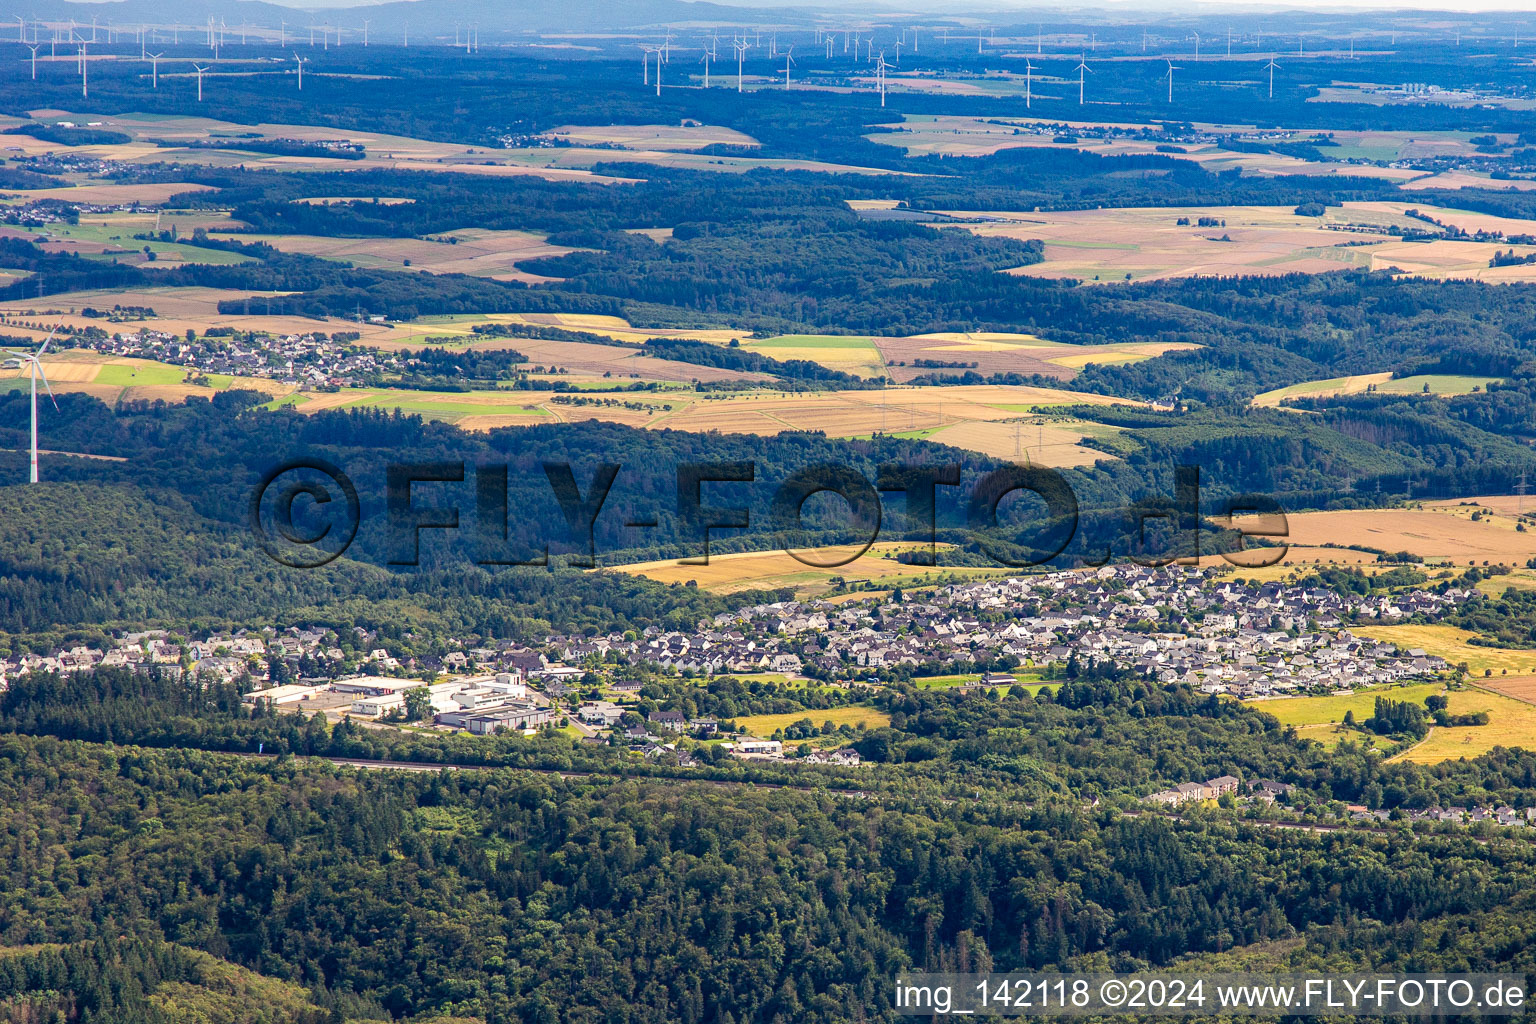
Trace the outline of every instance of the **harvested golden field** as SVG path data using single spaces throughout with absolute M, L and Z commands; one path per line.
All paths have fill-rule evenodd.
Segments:
M 147 205 L 163 204 L 173 196 L 184 193 L 213 190 L 213 186 L 187 183 L 164 183 L 118 184 L 102 182 L 87 183 L 69 187 L 30 190 L 16 196 L 11 202 L 31 202 L 50 199 L 73 203 L 95 205 L 111 205 L 137 203 Z
M 1282 402 L 1291 398 L 1324 398 L 1363 393 L 1372 390 L 1390 394 L 1419 394 L 1441 396 L 1466 394 L 1485 389 L 1499 378 L 1452 375 L 1417 375 L 1395 379 L 1391 373 L 1382 372 L 1306 382 L 1266 392 L 1255 397 L 1250 404 L 1256 407 L 1280 407 Z
M 1320 547 L 1325 545 L 1356 546 L 1388 552 L 1406 551 L 1430 560 L 1520 565 L 1536 555 L 1536 531 L 1518 532 L 1515 516 L 1483 512 L 1478 522 L 1470 518 L 1477 509 L 1472 506 L 1445 504 L 1424 508 L 1374 509 L 1298 513 L 1287 516 L 1290 541 L 1298 545 Z
M 677 329 L 637 328 L 621 317 L 595 314 L 559 313 L 494 313 L 479 315 L 469 314 L 421 317 L 411 323 L 394 326 L 380 341 L 381 347 L 419 347 L 425 341 L 467 344 L 481 337 L 473 332 L 474 326 L 500 323 L 551 327 L 594 334 L 626 342 L 641 343 L 652 338 L 683 338 L 725 344 L 734 339 L 743 340 L 743 332 L 720 329 Z M 520 339 L 512 339 L 522 345 L 526 339 Z
M 1523 675 L 1497 676 L 1476 681 L 1479 686 L 1483 686 L 1520 701 L 1536 705 L 1536 674 Z
M 1124 400 L 1070 391 L 1030 387 L 985 385 L 927 388 L 910 387 L 825 393 L 812 396 L 763 392 L 722 399 L 675 397 L 686 404 L 670 413 L 662 412 L 644 425 L 653 428 L 773 435 L 789 431 L 821 431 L 832 437 L 859 437 L 880 433 L 938 440 L 968 449 L 1011 457 L 1017 448 L 1027 457 L 1051 465 L 1080 465 L 1111 456 L 1077 446 L 1085 436 L 1107 432 L 1102 426 L 1048 417 L 1038 411 L 1073 404 L 1133 404 Z M 975 431 L 979 424 L 992 424 L 994 429 Z
M 923 433 L 924 439 L 1004 459 L 1047 467 L 1068 467 L 1088 465 L 1102 459 L 1115 459 L 1114 455 L 1083 446 L 1084 439 L 1109 430 L 1099 425 L 1079 421 L 1051 422 L 1038 417 L 1034 422 L 1025 420 L 974 422 L 959 424 Z
M 915 545 L 903 542 L 876 542 L 864 554 L 846 565 L 828 569 L 807 565 L 783 550 L 712 555 L 707 565 L 680 564 L 676 559 L 617 566 L 593 571 L 609 571 L 641 576 L 664 583 L 692 583 L 716 593 L 728 594 L 751 589 L 793 588 L 798 595 L 814 596 L 839 585 L 835 581 L 886 581 L 893 585 L 921 584 L 925 580 L 969 578 L 1006 573 L 1006 569 L 988 568 L 921 567 L 899 563 L 894 557 L 898 552 L 915 550 Z M 804 553 L 807 558 L 821 562 L 834 562 L 855 553 L 856 547 L 828 547 Z M 950 545 L 939 544 L 941 551 Z
M 548 244 L 546 236 L 535 232 L 480 229 L 463 229 L 423 238 L 339 238 L 323 236 L 238 234 L 223 236 L 244 243 L 262 242 L 285 252 L 296 252 L 342 261 L 364 268 L 440 273 L 460 273 L 500 280 L 539 283 L 554 279 L 516 269 L 516 262 L 565 255 L 575 250 Z
M 1045 244 L 1044 261 L 1011 271 L 1025 276 L 1100 282 L 1203 276 L 1272 275 L 1296 272 L 1323 272 L 1370 264 L 1369 250 L 1358 242 L 1386 243 L 1391 240 L 1383 233 L 1344 232 L 1329 224 L 1328 217 L 1300 217 L 1289 207 L 1173 207 L 1018 213 L 946 211 L 969 222 L 961 226 L 979 235 L 1041 240 Z
M 857 706 L 846 706 L 820 710 L 779 714 L 770 714 L 744 717 L 736 719 L 737 728 L 745 734 L 766 739 L 775 731 L 787 728 L 795 723 L 809 718 L 818 729 L 829 721 L 835 726 L 849 725 L 854 727 L 877 728 L 889 725 L 890 721 L 889 715 L 873 708 Z M 805 741 L 814 746 L 829 744 L 838 745 L 842 742 L 837 736 L 821 736 Z
M 1022 374 L 1038 374 L 1068 381 L 1090 363 L 1108 364 L 1133 362 L 1154 357 L 1168 351 L 1189 349 L 1196 346 L 1178 343 L 1131 343 L 1096 345 L 1073 345 L 1045 340 L 1031 334 L 978 333 L 937 333 L 905 338 L 876 338 L 874 343 L 885 363 L 887 373 L 900 383 L 925 374 L 958 375 L 968 371 L 961 368 L 927 368 L 916 365 L 918 361 L 973 364 L 975 372 L 985 374 L 1015 372 Z
M 552 138 L 577 145 L 609 144 L 631 149 L 671 150 L 694 150 L 716 145 L 756 147 L 760 144 L 750 136 L 730 128 L 710 125 L 562 125 L 544 133 Z
M 1513 676 L 1536 674 L 1536 649 L 1524 649 L 1489 647 L 1469 643 L 1477 634 L 1450 625 L 1425 625 L 1375 626 L 1360 627 L 1354 631 L 1361 635 L 1396 644 L 1403 649 L 1421 649 L 1430 654 L 1442 657 L 1453 666 L 1465 663 L 1475 680 L 1495 681 L 1505 674 Z

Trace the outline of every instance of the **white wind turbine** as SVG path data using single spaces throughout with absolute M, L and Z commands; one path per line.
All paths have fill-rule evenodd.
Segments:
M 1180 69 L 1171 63 L 1171 60 L 1165 59 L 1168 66 L 1166 76 L 1168 84 L 1167 100 L 1170 105 L 1173 101 L 1173 92 L 1174 72 Z
M 298 90 L 302 92 L 303 70 L 303 66 L 308 60 L 299 56 L 295 50 L 294 57 L 296 63 L 298 78 Z
M 158 59 L 163 55 L 163 51 L 160 53 L 147 54 L 152 64 L 152 89 L 158 89 Z
M 1269 98 L 1273 100 L 1274 90 L 1274 72 L 1279 66 L 1271 56 L 1266 66 L 1269 73 Z
M 197 99 L 200 103 L 203 98 L 203 75 L 210 69 L 193 63 L 197 80 Z
M 36 386 L 39 376 L 41 376 L 49 397 L 57 411 L 58 407 L 40 360 L 41 356 L 62 324 L 57 324 L 35 353 L 8 352 L 8 354 L 23 361 L 28 365 L 31 383 L 30 482 L 37 483 L 39 479 L 38 470 L 38 423 Z
M 1035 69 L 1031 60 L 1026 59 L 1026 108 L 1029 109 L 1032 105 L 1032 76 Z
M 786 53 L 786 62 L 784 71 L 785 75 L 785 88 L 787 91 L 790 87 L 790 69 L 795 63 L 792 57 L 793 46 L 791 46 Z
M 891 67 L 885 60 L 883 50 L 879 56 L 877 67 L 877 81 L 880 95 L 881 107 L 885 107 L 886 103 L 886 75 L 887 69 Z
M 1075 69 L 1079 71 L 1079 104 L 1081 107 L 1084 103 L 1084 95 L 1085 73 L 1092 73 L 1087 64 L 1085 59 L 1080 59 L 1079 65 Z
M 40 46 L 30 46 L 31 56 L 31 76 L 32 80 L 36 81 L 36 72 L 37 56 Z

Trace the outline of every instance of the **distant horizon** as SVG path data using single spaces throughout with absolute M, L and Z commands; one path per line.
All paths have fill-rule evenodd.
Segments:
M 871 2 L 867 0 L 822 0 L 818 3 L 782 2 L 749 3 L 742 0 L 679 0 L 745 9 L 793 9 L 801 11 L 835 9 L 920 15 L 927 13 L 949 16 L 980 15 L 1005 15 L 1030 11 L 1066 13 L 1077 16 L 1099 12 L 1110 14 L 1149 13 L 1163 19 L 1215 15 L 1228 11 L 1272 11 L 1278 13 L 1301 11 L 1337 13 L 1381 13 L 1405 9 L 1420 14 L 1442 12 L 1449 15 L 1530 13 L 1530 0 L 1469 0 L 1463 3 L 1447 3 L 1442 0 L 1352 0 L 1343 4 L 1317 0 L 1227 0 L 1185 3 L 1176 13 L 1154 0 L 1100 0 L 1096 4 L 1065 12 L 1059 3 L 988 2 L 984 0 L 932 0 L 928 2 Z M 399 3 L 418 3 L 424 0 L 324 0 L 302 4 L 288 0 L 262 0 L 272 5 L 302 11 L 364 9 Z M 121 0 L 65 0 L 72 3 L 105 5 Z

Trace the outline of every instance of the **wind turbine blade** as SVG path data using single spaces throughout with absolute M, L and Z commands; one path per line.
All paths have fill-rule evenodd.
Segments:
M 58 406 L 47 377 L 43 367 L 40 361 L 36 361 L 36 369 L 44 384 L 51 402 L 57 412 Z
M 62 326 L 62 319 L 52 328 L 42 344 L 34 355 L 40 356 L 47 347 L 57 332 Z

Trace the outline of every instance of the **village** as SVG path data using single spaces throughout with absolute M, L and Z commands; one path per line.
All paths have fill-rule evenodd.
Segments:
M 894 593 L 848 603 L 813 601 L 757 605 L 720 615 L 689 632 L 646 631 L 604 636 L 553 636 L 537 647 L 504 640 L 433 641 L 360 629 L 247 630 L 192 638 L 161 630 L 126 633 L 104 648 L 85 645 L 0 658 L 0 684 L 28 672 L 71 673 L 100 667 L 162 672 L 241 687 L 246 702 L 271 712 L 321 713 L 383 727 L 411 722 L 482 735 L 564 727 L 591 741 L 627 744 L 652 756 L 678 749 L 682 737 L 719 742 L 738 757 L 785 757 L 782 738 L 722 734 L 715 719 L 690 720 L 666 705 L 640 715 L 636 710 L 644 672 L 685 680 L 764 673 L 825 685 L 869 687 L 924 674 L 975 672 L 960 692 L 1010 690 L 1026 670 L 1032 680 L 1060 679 L 1095 666 L 1113 666 L 1164 684 L 1186 684 L 1201 692 L 1250 699 L 1277 694 L 1335 694 L 1369 686 L 1436 677 L 1452 670 L 1442 658 L 1354 636 L 1346 621 L 1433 619 L 1468 596 L 1457 588 L 1346 600 L 1332 590 L 1272 584 L 1250 585 L 1194 568 L 1118 566 L 1093 571 L 996 578 L 906 595 Z M 841 764 L 858 763 L 853 750 L 797 750 L 798 754 Z
M 312 391 L 334 390 L 376 380 L 381 373 L 401 373 L 410 369 L 408 359 L 355 346 L 358 333 L 318 331 L 289 335 L 243 334 L 230 328 L 209 328 L 201 336 L 189 331 L 182 335 L 147 329 L 110 332 L 94 325 L 61 333 L 58 347 L 84 347 L 102 355 L 152 360 L 184 368 L 192 379 L 211 374 L 264 379 Z M 0 319 L 0 328 L 11 322 L 36 330 L 48 330 L 47 320 L 60 312 L 51 310 L 28 311 L 9 319 Z M 79 315 L 113 321 L 124 319 L 117 311 L 86 309 Z

